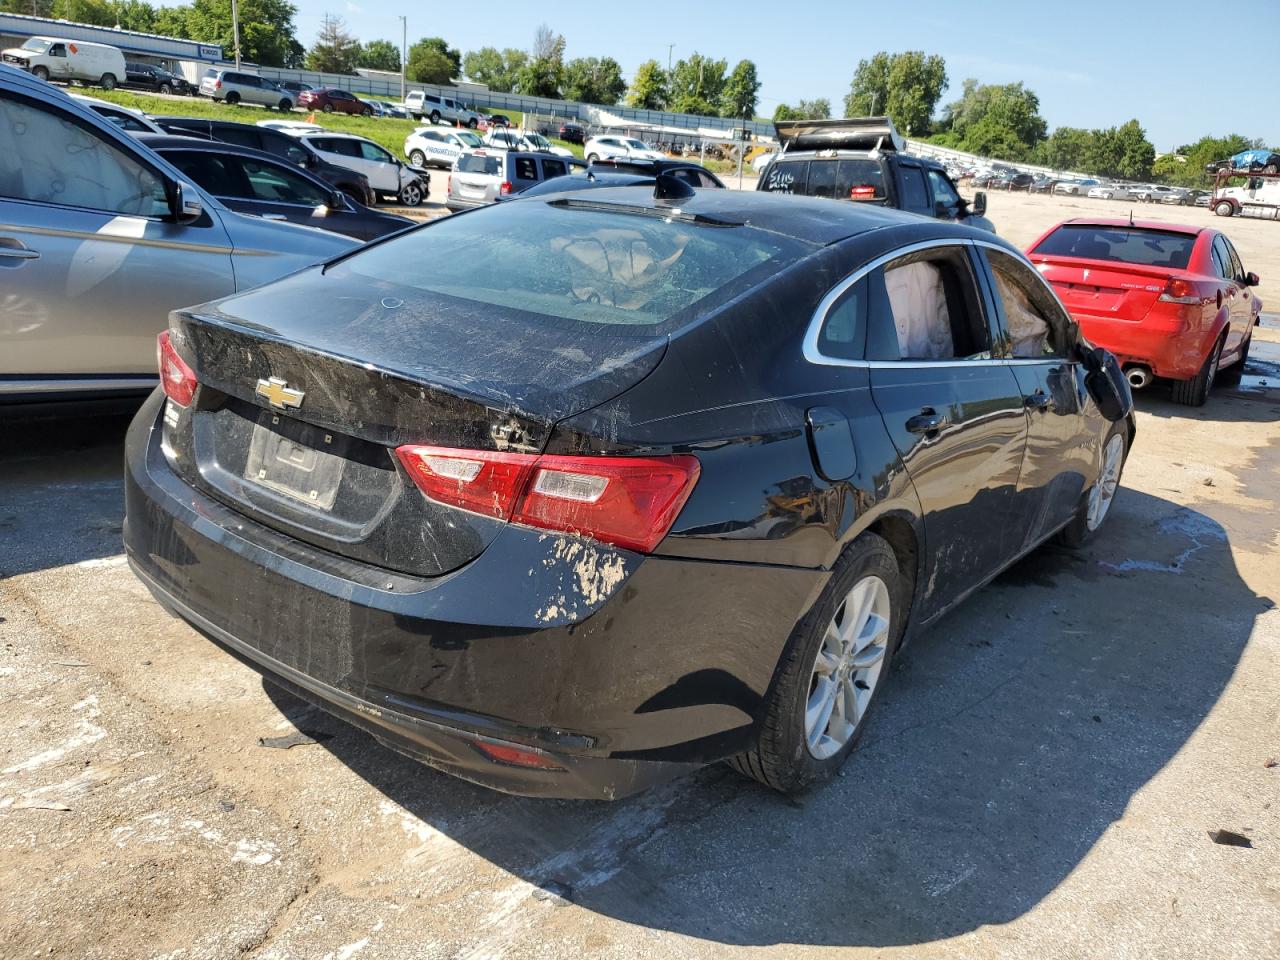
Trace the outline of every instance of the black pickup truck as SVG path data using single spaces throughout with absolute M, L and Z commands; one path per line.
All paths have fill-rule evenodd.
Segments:
M 934 218 L 954 221 L 996 232 L 993 224 L 985 216 L 987 196 L 979 191 L 971 203 L 962 197 L 939 162 L 905 153 L 905 142 L 886 116 L 835 120 L 781 121 L 774 123 L 781 150 L 762 172 L 757 190 L 845 200 L 888 206 Z

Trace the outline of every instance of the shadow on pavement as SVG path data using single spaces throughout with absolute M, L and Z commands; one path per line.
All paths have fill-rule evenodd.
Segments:
M 7 413 L 0 418 L 0 580 L 33 571 L 120 554 L 123 511 L 123 439 L 138 401 L 77 415 L 36 416 Z
M 400 757 L 338 721 L 307 711 L 307 724 L 337 734 L 323 745 L 364 779 L 426 824 L 523 881 L 567 896 L 582 907 L 625 922 L 727 944 L 899 945 L 932 942 L 1016 919 L 1052 892 L 1077 867 L 1138 791 L 1177 754 L 1223 693 L 1258 615 L 1272 605 L 1240 580 L 1224 528 L 1201 512 L 1123 489 L 1104 535 L 1082 553 L 1043 548 L 1011 569 L 905 651 L 862 745 L 841 777 L 797 800 L 784 799 L 718 766 L 616 804 L 543 801 L 507 797 L 455 780 Z M 300 719 L 305 705 L 268 683 L 264 687 L 283 712 Z M 1184 602 L 1193 585 L 1199 602 Z

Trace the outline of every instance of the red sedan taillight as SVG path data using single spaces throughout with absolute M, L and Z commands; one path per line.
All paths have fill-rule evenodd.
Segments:
M 187 407 L 192 401 L 198 382 L 195 372 L 190 367 L 179 355 L 170 340 L 169 332 L 167 330 L 159 334 L 157 341 L 157 356 L 160 380 L 163 390 L 170 400 L 182 407 Z
M 408 445 L 397 448 L 396 454 L 415 484 L 432 500 L 473 512 L 541 529 L 571 532 L 640 552 L 649 552 L 665 537 L 698 480 L 700 467 L 696 458 L 689 455 L 649 457 L 555 456 Z
M 1158 298 L 1162 301 L 1185 304 L 1197 304 L 1201 302 L 1201 298 L 1196 282 L 1170 276 L 1163 291 Z

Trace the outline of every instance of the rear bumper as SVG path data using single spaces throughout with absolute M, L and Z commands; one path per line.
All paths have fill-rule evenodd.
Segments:
M 1202 366 L 1214 339 L 1213 330 L 1200 327 L 1199 320 L 1192 322 L 1171 309 L 1167 316 L 1154 310 L 1140 321 L 1093 316 L 1073 310 L 1072 314 L 1077 319 L 1086 338 L 1093 344 L 1104 347 L 1116 356 L 1124 366 L 1140 365 L 1149 367 L 1156 376 L 1184 380 L 1194 377 Z
M 460 777 L 515 794 L 613 799 L 747 748 L 775 669 L 794 624 L 827 580 L 823 571 L 650 557 L 589 546 L 611 556 L 588 569 L 558 559 L 574 541 L 512 526 L 466 567 L 436 578 L 412 578 L 346 560 L 256 524 L 180 481 L 161 453 L 157 421 L 163 397 L 156 394 L 135 417 L 126 445 L 126 551 L 133 568 L 161 603 L 257 669 L 405 753 Z M 557 771 L 495 763 L 476 748 L 477 741 L 522 744 L 554 761 Z M 583 575 L 608 566 L 623 576 L 584 584 Z

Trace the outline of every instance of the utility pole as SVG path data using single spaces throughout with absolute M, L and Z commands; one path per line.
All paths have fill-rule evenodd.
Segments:
M 670 74 L 672 67 L 672 52 L 675 45 L 674 43 L 669 44 L 668 61 L 668 75 Z
M 238 5 L 237 0 L 231 0 L 231 9 L 233 25 L 233 35 L 235 64 L 238 71 L 241 66 L 241 54 L 240 39 L 238 23 Z
M 399 15 L 402 22 L 402 45 L 401 68 L 401 103 L 403 104 L 406 98 L 406 80 L 407 58 L 407 15 Z

